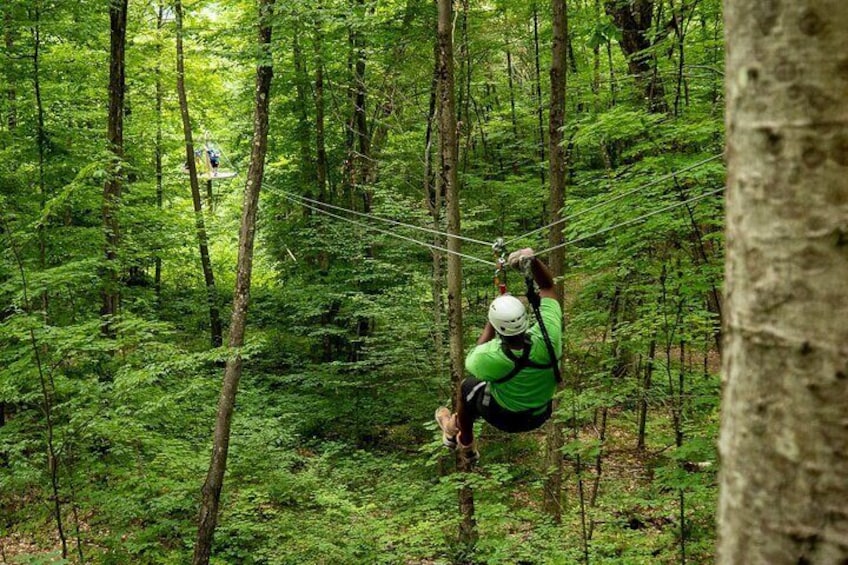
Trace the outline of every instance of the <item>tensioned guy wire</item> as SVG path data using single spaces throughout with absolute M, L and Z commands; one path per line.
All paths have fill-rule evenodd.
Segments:
M 281 191 L 282 194 L 299 199 L 317 206 L 324 207 L 370 219 L 372 219 L 407 228 L 443 236 L 447 238 L 453 238 L 464 241 L 484 245 L 491 248 L 492 243 L 464 236 L 439 231 L 435 229 L 402 222 L 395 220 L 361 212 L 346 208 L 337 206 L 297 194 L 285 191 Z
M 634 224 L 660 213 L 686 205 L 720 193 L 725 189 L 722 187 L 700 195 L 659 209 L 630 220 L 613 225 L 593 233 L 571 240 L 562 243 L 535 253 L 536 256 L 542 255 L 563 247 L 581 242 L 603 234 L 618 228 Z
M 514 243 L 520 240 L 573 219 L 622 199 L 626 197 L 656 185 L 667 180 L 675 178 L 679 174 L 690 171 L 703 165 L 721 158 L 724 154 L 718 154 L 695 163 L 677 171 L 668 174 L 658 178 L 644 185 L 641 185 L 631 190 L 614 197 L 598 203 L 584 210 L 576 212 L 549 224 L 533 230 L 506 242 L 506 246 L 510 246 Z
M 420 241 L 388 230 L 368 225 L 362 222 L 343 216 L 328 211 L 298 199 L 284 192 L 280 192 L 282 196 L 292 202 L 306 207 L 317 212 L 352 224 L 406 241 L 421 246 L 451 254 L 473 261 L 482 263 L 491 266 L 496 266 L 494 262 L 458 252 L 429 243 Z M 342 210 L 348 211 L 346 208 Z

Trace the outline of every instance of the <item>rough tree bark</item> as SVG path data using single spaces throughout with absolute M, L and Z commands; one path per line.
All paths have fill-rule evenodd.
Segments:
M 433 135 L 433 123 L 437 116 L 437 96 L 439 92 L 439 69 L 438 44 L 434 42 L 434 70 L 431 84 L 425 137 L 424 160 L 424 195 L 433 223 L 433 228 L 436 232 L 441 230 L 441 216 L 443 205 L 442 185 L 439 178 L 433 175 L 432 155 Z M 442 317 L 443 313 L 443 253 L 434 247 L 432 251 L 433 279 L 432 283 L 433 315 L 434 370 L 436 378 L 442 378 L 444 365 L 444 337 Z M 434 233 L 433 238 L 433 245 L 437 247 L 444 247 L 445 243 L 441 235 Z
M 158 209 L 162 210 L 163 200 L 163 176 L 162 165 L 163 143 L 163 100 L 164 94 L 162 80 L 162 31 L 164 20 L 164 4 L 159 0 L 157 7 L 157 39 L 156 48 L 157 60 L 155 73 L 156 123 L 155 159 L 156 193 L 156 204 Z M 155 259 L 154 284 L 157 306 L 161 308 L 161 284 L 162 262 L 160 251 L 157 251 Z
M 565 117 L 567 34 L 567 6 L 565 0 L 552 0 L 552 58 L 550 72 L 551 90 L 549 124 L 549 139 L 550 215 L 548 220 L 553 223 L 561 220 L 565 197 L 566 171 L 566 160 L 565 149 L 562 145 Z M 563 459 L 561 450 L 564 442 L 561 423 L 553 417 L 547 425 L 546 458 L 546 478 L 544 486 L 544 509 L 558 524 L 561 519 L 561 502 Z M 552 250 L 550 257 L 550 270 L 557 281 L 555 287 L 559 302 L 563 307 L 563 285 L 561 277 L 564 273 L 564 248 Z M 549 234 L 549 247 L 557 246 L 563 242 L 563 226 L 557 225 Z M 558 400 L 554 400 L 554 413 L 558 405 Z
M 41 2 L 35 2 L 33 9 L 33 25 L 32 29 L 33 41 L 33 84 L 36 107 L 36 145 L 38 157 L 38 188 L 40 211 L 44 211 L 48 198 L 45 173 L 47 137 L 45 126 L 45 115 L 41 87 Z M 46 228 L 43 222 L 39 222 L 37 229 L 39 256 L 39 265 L 42 270 L 47 269 Z M 49 296 L 46 289 L 41 294 L 41 305 L 45 321 L 48 317 Z
M 540 49 L 539 44 L 538 21 L 538 8 L 535 1 L 532 6 L 533 14 L 534 52 L 535 72 L 535 92 L 537 108 L 539 143 L 539 164 L 540 178 L 542 187 L 546 185 L 545 171 L 542 165 L 545 160 L 545 148 L 544 127 L 541 84 Z
M 457 127 L 455 107 L 452 12 L 452 0 L 438 0 L 438 60 L 439 94 L 438 98 L 440 149 L 441 160 L 440 181 L 446 201 L 448 234 L 460 234 L 459 192 L 457 173 Z M 464 359 L 462 323 L 462 277 L 460 257 L 456 254 L 461 252 L 461 241 L 455 237 L 448 237 L 448 249 L 453 252 L 447 256 L 448 320 L 451 383 L 454 393 L 454 412 L 458 404 L 464 369 Z M 477 534 L 474 513 L 474 501 L 472 488 L 466 485 L 459 490 L 459 509 L 462 517 L 459 534 L 459 543 L 470 547 L 475 543 Z M 470 472 L 470 467 L 464 457 L 457 456 L 457 465 L 460 472 Z
M 806 0 L 757 2 L 726 0 L 728 173 L 725 308 L 724 389 L 719 447 L 721 455 L 718 564 L 835 564 L 848 562 L 848 422 L 845 409 L 848 404 L 848 161 L 848 16 L 843 0 Z
M 13 21 L 12 6 L 7 6 L 4 11 L 4 41 L 6 49 L 5 54 L 5 63 L 6 95 L 7 102 L 6 115 L 6 125 L 10 131 L 14 130 L 17 125 L 17 109 L 16 98 L 17 96 L 14 77 L 14 61 L 13 57 L 15 33 L 13 27 Z
M 238 349 L 243 346 L 247 313 L 249 304 L 254 244 L 259 195 L 263 179 L 269 124 L 269 96 L 273 73 L 270 54 L 274 0 L 259 0 L 259 24 L 258 41 L 263 54 L 256 70 L 254 128 L 251 156 L 245 189 L 240 230 L 236 280 L 229 338 L 228 343 L 231 353 L 227 361 L 218 406 L 210 466 L 203 486 L 197 538 L 194 550 L 193 565 L 206 565 L 209 561 L 226 466 L 233 410 L 242 368 L 242 360 Z
M 292 35 L 293 63 L 295 74 L 296 108 L 296 114 L 298 119 L 295 129 L 300 151 L 301 170 L 301 183 L 306 197 L 313 198 L 311 189 L 315 175 L 313 171 L 313 161 L 311 153 L 311 138 L 308 107 L 307 102 L 307 91 L 309 84 L 308 72 L 303 51 L 300 44 L 300 33 L 297 23 Z M 304 215 L 310 215 L 310 208 L 303 206 Z
M 101 316 L 108 317 L 101 330 L 107 335 L 113 335 L 113 329 L 108 319 L 117 314 L 119 306 L 119 299 L 117 255 L 120 234 L 119 229 L 118 211 L 123 183 L 122 161 L 124 153 L 123 148 L 123 128 L 125 81 L 125 52 L 128 0 L 115 0 L 109 3 L 110 25 L 110 68 L 107 141 L 112 158 L 107 179 L 104 184 L 102 216 L 106 242 L 105 247 L 106 266 L 103 271 Z
M 513 143 L 516 147 L 518 143 L 518 133 L 516 112 L 515 103 L 514 80 L 513 76 L 514 74 L 511 51 L 508 48 L 506 52 L 507 62 L 508 83 L 510 104 L 512 129 L 513 133 Z
M 324 122 L 324 75 L 323 52 L 323 32 L 319 13 L 315 21 L 314 28 L 315 82 L 314 99 L 316 119 L 315 131 L 316 139 L 316 172 L 318 192 L 317 196 L 320 201 L 327 201 L 328 163 L 325 143 Z
M 351 206 L 356 206 L 357 195 L 361 197 L 363 211 L 369 213 L 371 208 L 371 195 L 364 183 L 369 176 L 370 158 L 370 139 L 367 120 L 365 79 L 367 54 L 364 35 L 360 29 L 362 22 L 353 22 L 349 28 L 349 45 L 350 49 L 348 62 L 351 83 L 348 91 L 350 115 L 347 123 L 346 140 L 345 184 L 349 193 L 347 197 Z M 350 0 L 350 12 L 357 18 L 364 18 L 366 14 L 365 0 Z
M 188 168 L 195 216 L 195 224 L 198 241 L 210 315 L 211 347 L 220 347 L 223 342 L 222 335 L 223 331 L 220 313 L 217 305 L 214 275 L 208 248 L 208 239 L 202 209 L 202 204 L 193 144 L 192 129 L 185 86 L 185 79 L 183 45 L 182 4 L 181 0 L 175 0 L 177 68 L 177 88 L 184 133 L 186 156 L 186 163 Z
M 604 5 L 607 13 L 621 31 L 620 47 L 628 62 L 628 70 L 642 90 L 650 112 L 664 112 L 668 110 L 663 83 L 653 70 L 655 65 L 654 57 L 650 50 L 653 46 L 649 37 L 653 22 L 654 0 L 605 0 Z

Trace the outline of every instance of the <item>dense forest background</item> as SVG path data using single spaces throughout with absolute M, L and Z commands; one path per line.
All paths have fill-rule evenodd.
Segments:
M 707 563 L 714 553 L 722 264 L 723 33 L 719 0 L 568 0 L 564 143 L 567 166 L 565 381 L 556 420 L 565 430 L 563 489 L 557 513 L 545 508 L 545 432 L 508 436 L 484 425 L 481 464 L 469 478 L 455 474 L 431 423 L 433 409 L 449 400 L 444 278 L 444 199 L 440 186 L 435 72 L 436 6 L 430 0 L 328 0 L 277 5 L 273 21 L 271 113 L 247 339 L 213 563 Z M 184 166 L 186 152 L 177 89 L 174 7 L 132 0 L 127 19 L 124 155 L 117 168 L 106 139 L 110 33 L 109 6 L 95 1 L 8 0 L 3 3 L 0 154 L 0 561 L 16 563 L 184 563 L 191 553 L 226 349 L 215 339 L 210 309 L 226 324 L 232 304 L 240 215 L 252 134 L 257 9 L 253 2 L 188 1 L 183 7 L 185 80 L 196 148 L 207 141 L 222 152 L 222 170 L 240 173 L 232 179 L 201 179 L 201 213 L 215 285 L 209 286 L 198 251 L 198 217 Z M 547 229 L 516 239 L 549 223 L 548 122 L 552 32 L 550 3 L 463 1 L 455 3 L 454 36 L 462 229 L 463 253 L 492 262 L 491 241 L 503 236 L 512 247 L 547 248 Z M 474 343 L 495 290 L 490 265 L 464 260 L 465 344 Z M 457 489 L 468 479 L 473 485 L 478 538 L 473 548 L 458 542 Z M 104 222 L 104 183 L 122 178 L 115 260 L 104 259 L 104 247 L 115 235 Z M 121 307 L 106 323 L 100 314 L 105 272 L 112 271 Z M 432 229 L 428 233 L 376 220 L 374 216 Z M 510 277 L 510 290 L 523 293 L 521 277 Z

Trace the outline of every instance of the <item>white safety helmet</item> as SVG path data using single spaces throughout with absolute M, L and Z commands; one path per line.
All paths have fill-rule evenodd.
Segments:
M 526 310 L 522 302 L 512 295 L 506 294 L 494 299 L 489 308 L 488 315 L 488 319 L 499 335 L 505 336 L 513 336 L 521 334 L 527 330 L 529 323 Z

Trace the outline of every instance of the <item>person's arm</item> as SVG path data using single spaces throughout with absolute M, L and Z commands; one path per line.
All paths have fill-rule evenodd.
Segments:
M 482 333 L 481 334 L 476 343 L 478 345 L 485 343 L 494 339 L 495 335 L 495 331 L 491 323 L 487 321 Z
M 548 298 L 557 299 L 553 277 L 547 265 L 534 256 L 531 260 L 531 270 L 535 281 L 539 289 L 539 295 L 543 298 Z
M 514 252 L 509 256 L 508 263 L 516 269 L 521 269 L 522 259 L 529 258 L 531 267 L 531 272 L 534 280 L 539 288 L 539 293 L 540 297 L 558 299 L 554 287 L 554 279 L 547 265 L 537 258 L 532 248 L 525 248 Z

